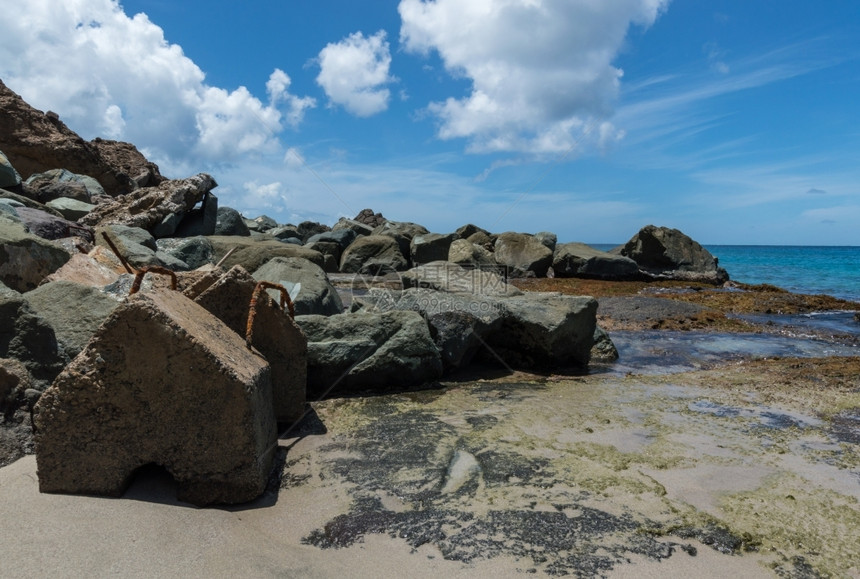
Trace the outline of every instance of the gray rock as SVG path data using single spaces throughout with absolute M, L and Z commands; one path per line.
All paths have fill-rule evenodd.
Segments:
M 307 339 L 290 316 L 278 307 L 280 295 L 275 303 L 267 293 L 257 298 L 255 315 L 251 327 L 251 345 L 260 352 L 271 366 L 272 402 L 277 422 L 292 423 L 298 421 L 305 413 L 307 372 Z M 250 304 L 257 282 L 242 266 L 235 266 L 225 273 L 220 270 L 213 271 L 210 285 L 193 297 L 195 301 L 217 317 L 235 332 L 247 340 Z M 191 298 L 196 289 L 189 289 L 185 293 Z
M 448 262 L 441 261 L 426 264 L 409 270 L 400 275 L 404 288 L 420 287 L 450 292 L 466 293 L 484 296 L 514 296 L 521 295 L 522 291 L 510 284 L 498 274 L 487 269 L 467 268 Z
M 487 343 L 496 356 L 512 366 L 531 368 L 573 367 L 582 368 L 587 366 L 594 341 L 596 322 L 597 301 L 590 297 L 567 296 L 530 293 L 503 300 L 505 312 L 503 324 L 500 330 L 487 336 Z
M 59 197 L 46 202 L 47 206 L 60 212 L 66 220 L 76 221 L 83 217 L 93 210 L 96 206 L 89 203 L 75 199 L 64 197 Z
M 197 236 L 198 237 L 176 238 L 165 238 L 156 240 L 157 253 L 162 253 L 170 256 L 186 265 L 188 269 L 196 269 L 205 265 L 215 262 L 215 251 L 211 243 L 207 237 Z
M 613 362 L 619 359 L 619 353 L 616 347 L 612 341 L 608 333 L 599 326 L 595 326 L 594 343 L 590 355 L 590 362 Z
M 17 291 L 23 292 L 33 289 L 47 276 L 56 271 L 70 259 L 70 253 L 58 245 L 28 232 L 21 223 L 7 217 L 5 213 L 0 212 L 0 282 Z
M 297 227 L 289 225 L 284 226 L 280 226 L 266 231 L 267 234 L 281 241 L 298 240 L 299 244 L 303 244 L 302 240 L 302 236 Z
M 10 358 L 19 361 L 27 370 L 34 380 L 38 381 L 40 389 L 44 389 L 60 372 L 69 360 L 58 341 L 53 327 L 43 318 L 38 315 L 22 295 L 5 287 L 0 287 L 0 326 L 0 358 Z
M 56 281 L 41 285 L 23 296 L 36 313 L 50 324 L 62 349 L 69 358 L 74 358 L 86 345 L 99 327 L 120 304 L 119 300 L 97 288 L 67 281 Z
M 250 231 L 240 213 L 235 209 L 228 207 L 218 207 L 217 214 L 216 225 L 214 235 L 221 236 L 250 236 Z
M 407 311 L 392 311 L 380 313 L 359 313 L 328 316 L 298 316 L 296 320 L 308 339 L 308 395 L 315 400 L 332 394 L 353 393 L 366 389 L 385 390 L 400 390 L 424 384 L 440 377 L 443 369 L 440 355 L 431 337 L 427 324 L 418 312 Z
M 553 252 L 555 251 L 557 244 L 557 237 L 555 233 L 549 232 L 537 232 L 534 237 Z
M 356 236 L 363 235 L 372 235 L 374 227 L 355 220 L 345 218 L 341 218 L 332 227 L 332 231 L 350 230 L 354 232 Z
M 373 289 L 365 296 L 356 297 L 353 303 L 353 310 L 376 312 L 398 310 L 419 312 L 431 327 L 431 334 L 439 352 L 446 371 L 464 367 L 469 364 L 479 350 L 483 349 L 488 335 L 500 329 L 503 320 L 504 308 L 502 301 L 474 295 L 451 293 L 427 289 L 416 289 L 401 292 Z
M 44 239 L 53 240 L 60 239 L 74 235 L 80 231 L 80 229 L 75 222 L 69 220 L 51 213 L 30 207 L 18 207 L 16 212 L 22 224 L 25 225 L 29 232 Z
M 401 252 L 398 243 L 394 238 L 384 235 L 373 235 L 359 238 L 344 251 L 341 258 L 340 271 L 344 273 L 375 272 L 380 270 L 397 271 L 405 270 L 408 266 L 408 261 Z
M 275 257 L 253 272 L 253 277 L 258 281 L 266 281 L 283 285 L 290 293 L 295 309 L 296 315 L 330 315 L 342 313 L 344 308 L 341 299 L 321 267 L 305 259 L 295 258 Z M 274 290 L 269 290 L 273 298 L 278 297 Z
M 495 242 L 494 257 L 499 264 L 509 267 L 513 275 L 521 275 L 531 271 L 536 277 L 545 277 L 549 268 L 552 264 L 553 252 L 532 235 L 520 233 L 508 232 L 499 235 Z
M 45 202 L 58 197 L 71 197 L 88 203 L 94 198 L 107 195 L 105 190 L 97 180 L 87 175 L 73 173 L 65 169 L 52 169 L 47 171 L 31 175 L 25 182 L 38 192 L 38 197 L 41 201 Z
M 339 230 L 334 230 L 313 235 L 307 240 L 307 244 L 319 242 L 335 243 L 339 246 L 341 250 L 345 249 L 354 242 L 358 235 L 353 229 L 341 229 Z
M 466 240 L 476 245 L 482 246 L 489 251 L 494 251 L 495 242 L 498 236 L 488 234 L 482 231 L 479 231 L 467 237 Z
M 336 243 L 328 241 L 309 242 L 304 246 L 308 249 L 320 252 L 324 257 L 325 261 L 323 269 L 326 273 L 335 273 L 339 272 L 339 264 L 342 253 L 342 249 L 340 245 Z
M 154 237 L 145 229 L 120 225 L 108 225 L 96 229 L 95 241 L 97 245 L 109 247 L 103 237 L 103 233 L 107 233 L 123 257 L 132 267 L 139 268 L 147 266 L 159 266 L 181 271 L 188 270 L 189 266 L 172 255 L 163 251 L 159 251 Z
M 574 277 L 613 280 L 633 280 L 641 278 L 638 264 L 631 259 L 623 256 L 601 251 L 582 243 L 566 243 L 558 246 L 554 255 L 552 267 L 556 277 Z
M 452 242 L 447 257 L 447 261 L 466 267 L 495 269 L 497 265 L 492 253 L 481 245 L 477 245 L 465 239 L 457 239 Z
M 218 218 L 218 200 L 216 196 L 208 191 L 203 197 L 200 207 L 192 209 L 181 215 L 181 219 L 174 233 L 163 237 L 169 237 L 171 236 L 180 237 L 210 236 L 215 234 Z
M 694 281 L 717 284 L 722 284 L 729 279 L 727 272 L 718 266 L 718 260 L 699 244 L 677 229 L 648 225 L 640 230 L 633 238 L 617 251 L 622 255 L 633 259 L 640 268 L 654 277 Z
M 390 237 L 396 240 L 403 256 L 408 258 L 411 253 L 410 246 L 412 238 L 416 235 L 431 233 L 425 227 L 411 222 L 403 222 L 387 221 L 373 229 L 372 236 L 381 235 Z
M 306 243 L 312 236 L 330 231 L 332 229 L 326 225 L 320 223 L 309 221 L 305 221 L 299 224 L 297 228 L 301 236 L 302 242 Z
M 412 264 L 415 266 L 436 261 L 443 261 L 447 260 L 451 245 L 458 237 L 456 233 L 446 234 L 427 233 L 415 235 L 410 242 L 410 255 Z
M 211 236 L 207 238 L 215 250 L 216 262 L 224 258 L 228 252 L 236 248 L 226 259 L 222 265 L 228 269 L 235 265 L 241 265 L 248 271 L 254 271 L 274 257 L 299 257 L 307 259 L 321 267 L 325 264 L 321 253 L 296 245 L 283 243 L 268 235 L 243 237 L 233 236 Z
M 464 239 L 468 238 L 476 233 L 480 232 L 487 236 L 491 233 L 473 224 L 467 224 L 462 226 L 455 231 L 459 238 Z
M 247 502 L 256 498 L 265 490 L 277 439 L 268 362 L 247 348 L 243 339 L 202 307 L 176 291 L 161 290 L 133 295 L 107 319 L 81 354 L 60 375 L 35 406 L 37 465 L 40 491 L 54 493 L 77 493 L 120 496 L 137 468 L 154 463 L 162 466 L 176 479 L 178 499 L 198 505 Z
M 257 224 L 257 231 L 264 232 L 278 227 L 277 221 L 270 217 L 265 215 L 261 215 L 253 219 L 252 221 Z
M 16 187 L 22 184 L 21 177 L 3 152 L 0 150 L 0 187 Z

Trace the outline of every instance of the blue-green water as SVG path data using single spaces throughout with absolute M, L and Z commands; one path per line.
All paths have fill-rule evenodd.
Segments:
M 732 280 L 750 284 L 771 284 L 796 293 L 823 294 L 860 302 L 860 246 L 752 246 L 730 245 L 705 245 L 706 249 L 718 258 L 720 266 L 726 269 Z M 607 250 L 615 246 L 594 244 L 595 248 Z

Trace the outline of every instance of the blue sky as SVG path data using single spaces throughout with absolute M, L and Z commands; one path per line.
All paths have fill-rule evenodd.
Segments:
M 237 208 L 250 218 L 264 213 L 283 223 L 308 219 L 330 223 L 369 207 L 392 219 L 418 222 L 440 233 L 470 222 L 494 231 L 554 231 L 562 242 L 623 243 L 647 223 L 676 227 L 704 244 L 860 245 L 860 11 L 855 0 L 800 1 L 788 0 L 384 0 L 195 1 L 137 0 L 0 0 L 0 78 L 35 107 L 54 111 L 84 138 L 111 138 L 133 142 L 172 179 L 206 171 L 217 179 L 219 204 Z

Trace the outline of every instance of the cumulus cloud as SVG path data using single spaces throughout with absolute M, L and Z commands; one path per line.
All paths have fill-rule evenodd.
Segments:
M 450 74 L 471 80 L 472 86 L 469 96 L 432 103 L 428 109 L 439 118 L 439 138 L 467 138 L 473 151 L 564 152 L 574 147 L 584 138 L 602 139 L 608 142 L 619 136 L 607 123 L 617 96 L 622 71 L 612 65 L 631 24 L 650 26 L 669 0 L 602 0 L 598 2 L 571 2 L 567 0 L 485 0 L 478 2 L 462 2 L 458 0 L 401 0 L 399 7 L 402 23 L 400 39 L 406 50 L 427 55 L 436 51 Z
M 297 125 L 306 109 L 315 105 L 313 99 L 296 97 L 289 93 L 290 78 L 282 71 L 274 70 L 267 84 L 269 102 L 265 104 L 243 87 L 230 91 L 205 84 L 205 74 L 177 45 L 168 43 L 161 28 L 152 23 L 144 13 L 128 17 L 117 0 L 31 0 L 18 6 L 16 17 L 0 20 L 0 78 L 36 108 L 55 110 L 65 122 L 87 139 L 99 136 L 131 141 L 159 160 L 171 158 L 178 163 L 190 157 L 211 161 L 229 155 L 269 150 L 277 144 L 277 135 L 286 125 Z
M 390 75 L 391 54 L 385 31 L 381 30 L 374 35 L 366 37 L 360 32 L 353 33 L 338 43 L 330 43 L 319 53 L 318 60 L 320 72 L 316 80 L 333 104 L 341 105 L 354 115 L 361 117 L 368 117 L 386 110 L 390 99 L 390 90 L 384 86 L 397 80 Z

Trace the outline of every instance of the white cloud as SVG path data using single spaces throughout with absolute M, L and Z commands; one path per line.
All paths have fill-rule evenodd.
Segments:
M 344 106 L 349 112 L 360 117 L 367 117 L 386 110 L 390 99 L 390 91 L 384 86 L 397 80 L 389 74 L 391 61 L 390 50 L 385 31 L 381 30 L 374 35 L 366 37 L 360 32 L 354 33 L 338 43 L 330 43 L 319 53 L 318 60 L 321 70 L 316 79 L 332 103 Z
M 199 67 L 177 45 L 168 43 L 161 28 L 151 22 L 144 13 L 128 17 L 117 0 L 30 0 L 17 6 L 15 16 L 0 20 L 0 78 L 34 107 L 57 111 L 63 120 L 85 138 L 104 136 L 133 142 L 158 162 L 170 159 L 170 165 L 181 165 L 182 159 L 219 160 L 226 156 L 273 149 L 284 123 L 296 125 L 306 109 L 314 105 L 313 99 L 289 95 L 290 78 L 280 70 L 274 70 L 267 84 L 269 103 L 263 103 L 244 87 L 231 91 L 207 85 Z
M 466 97 L 432 103 L 428 109 L 440 119 L 439 138 L 468 138 L 473 151 L 565 152 L 577 146 L 583 138 L 608 140 L 606 120 L 612 113 L 622 72 L 612 64 L 631 24 L 650 26 L 669 0 L 605 0 L 589 2 L 571 2 L 567 0 L 487 0 L 464 2 L 457 0 L 401 0 L 399 10 L 402 20 L 400 38 L 407 50 L 424 54 L 437 51 L 450 74 L 472 80 L 471 93 Z

